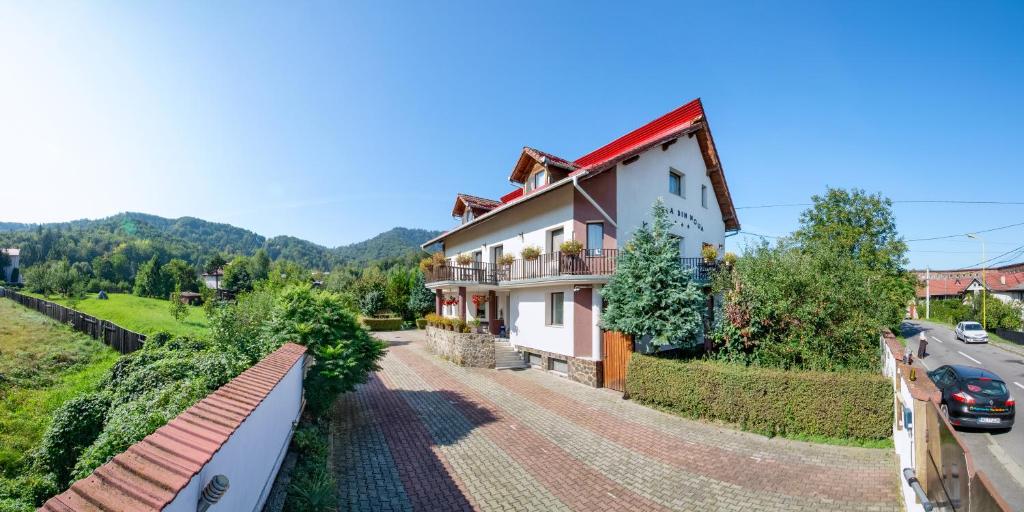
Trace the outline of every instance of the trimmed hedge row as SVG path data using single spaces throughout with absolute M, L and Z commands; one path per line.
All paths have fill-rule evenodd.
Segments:
M 389 331 L 402 330 L 403 320 L 399 317 L 375 318 L 366 317 L 361 320 L 368 330 L 373 331 Z
M 626 389 L 633 400 L 688 417 L 736 424 L 742 429 L 770 436 L 781 435 L 807 435 L 846 439 L 875 440 L 890 438 L 893 424 L 893 399 L 891 382 L 883 376 L 869 372 L 788 371 L 771 368 L 751 367 L 715 361 L 681 361 L 634 353 L 628 367 Z

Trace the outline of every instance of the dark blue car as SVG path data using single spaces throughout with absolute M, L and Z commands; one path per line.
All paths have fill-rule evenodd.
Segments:
M 1005 382 L 992 372 L 979 368 L 961 365 L 945 365 L 927 374 L 942 393 L 941 412 L 952 425 L 965 427 L 1004 430 L 1012 428 L 1015 416 L 1015 401 L 1010 395 Z

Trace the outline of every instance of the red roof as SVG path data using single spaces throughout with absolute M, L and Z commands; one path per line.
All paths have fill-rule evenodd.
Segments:
M 507 194 L 502 196 L 500 199 L 502 203 L 508 203 L 524 195 L 524 190 L 522 187 L 518 187 L 513 191 Z
M 929 282 L 929 291 L 931 296 L 958 296 L 963 295 L 966 290 L 975 280 L 967 276 L 963 278 L 941 279 L 931 279 Z M 927 295 L 923 280 L 917 290 L 917 296 L 923 298 Z
M 243 422 L 259 405 L 304 355 L 306 347 L 290 343 L 283 346 L 143 439 L 95 470 L 90 476 L 76 482 L 65 492 L 48 500 L 39 510 L 51 512 L 119 511 L 145 512 L 163 510 L 191 480 L 214 456 Z
M 584 168 L 595 167 L 662 138 L 686 128 L 704 115 L 702 104 L 698 98 L 640 127 L 594 151 L 575 160 L 574 164 Z

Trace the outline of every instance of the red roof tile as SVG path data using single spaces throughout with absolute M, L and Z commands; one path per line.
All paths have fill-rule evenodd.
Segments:
M 704 113 L 701 101 L 698 98 L 640 127 L 594 151 L 575 160 L 574 163 L 581 168 L 590 168 L 595 167 L 662 138 L 689 127 L 693 122 L 703 117 Z
M 97 469 L 89 476 L 76 482 L 65 492 L 48 500 L 39 510 L 52 512 L 118 511 L 131 512 L 159 511 L 169 504 L 214 455 L 306 352 L 306 347 L 290 343 L 283 346 L 145 438 Z

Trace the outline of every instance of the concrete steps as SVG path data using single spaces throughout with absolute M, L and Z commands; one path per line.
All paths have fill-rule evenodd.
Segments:
M 495 369 L 511 369 L 528 368 L 528 364 L 524 360 L 519 352 L 513 349 L 510 343 L 506 341 L 494 341 L 495 351 Z

